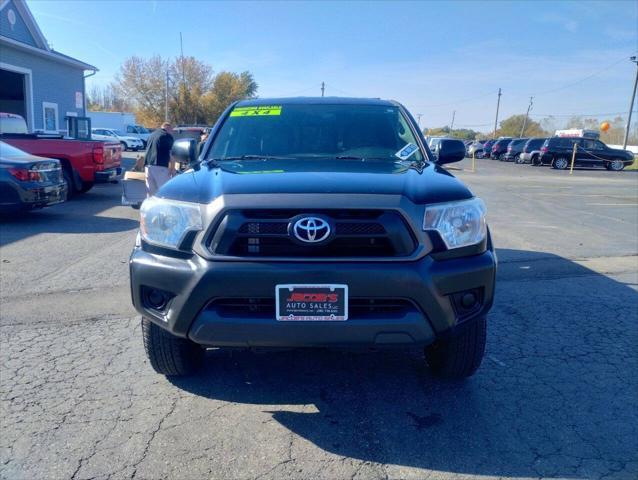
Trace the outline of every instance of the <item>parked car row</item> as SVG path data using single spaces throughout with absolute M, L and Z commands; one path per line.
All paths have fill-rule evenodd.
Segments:
M 467 155 L 479 158 L 489 158 L 497 160 L 514 162 L 520 164 L 528 163 L 535 166 L 542 165 L 551 166 L 556 169 L 566 169 L 570 167 L 574 146 L 577 145 L 576 155 L 574 160 L 575 166 L 594 167 L 603 167 L 609 170 L 620 171 L 634 162 L 634 154 L 628 151 L 610 148 L 598 139 L 589 137 L 554 136 L 547 138 L 523 138 L 501 137 L 495 140 L 476 141 L 467 147 Z
M 63 202 L 67 199 L 67 187 L 59 160 L 44 158 L 32 155 L 8 144 L 0 140 L 0 213 L 5 214 L 35 209 Z
M 94 184 L 116 181 L 121 173 L 122 145 L 117 141 L 100 141 L 91 139 L 86 128 L 76 125 L 68 129 L 78 135 L 74 138 L 57 134 L 28 133 L 26 121 L 21 116 L 9 113 L 0 113 L 0 211 L 5 213 L 43 207 L 54 203 L 58 203 L 74 195 L 88 192 Z M 75 122 L 83 122 L 83 117 L 72 117 Z

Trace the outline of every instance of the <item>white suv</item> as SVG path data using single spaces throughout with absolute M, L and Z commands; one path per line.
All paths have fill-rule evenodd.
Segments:
M 130 150 L 137 151 L 143 149 L 144 145 L 141 139 L 131 136 L 129 136 L 117 130 L 97 128 L 92 128 L 92 138 L 96 140 L 108 140 L 113 141 L 115 140 L 120 142 L 123 150 Z

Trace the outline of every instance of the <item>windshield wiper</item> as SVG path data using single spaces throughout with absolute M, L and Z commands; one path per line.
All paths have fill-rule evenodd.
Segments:
M 270 160 L 274 159 L 279 160 L 286 160 L 290 157 L 278 156 L 267 155 L 253 154 L 246 154 L 239 156 L 230 156 L 217 158 L 209 159 L 217 162 L 226 161 L 251 160 Z
M 393 161 L 395 160 L 391 157 L 373 157 L 369 156 L 365 157 L 349 155 L 343 155 L 339 156 L 331 157 L 338 160 L 358 160 L 365 161 L 372 160 Z

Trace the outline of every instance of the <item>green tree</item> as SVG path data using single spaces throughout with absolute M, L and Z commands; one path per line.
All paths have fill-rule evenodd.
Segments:
M 471 129 L 452 129 L 448 126 L 444 127 L 434 128 L 425 128 L 423 131 L 424 134 L 428 136 L 447 136 L 464 140 L 473 140 L 480 137 L 485 136 L 479 132 L 475 131 Z
M 502 136 L 507 137 L 520 137 L 525 119 L 525 115 L 523 114 L 511 116 L 500 122 L 500 127 L 496 132 L 496 137 Z M 528 117 L 525 127 L 525 129 L 522 136 L 527 137 L 541 137 L 547 134 L 539 122 L 535 121 Z
M 112 84 L 102 85 L 104 86 L 93 85 L 87 93 L 87 107 L 89 111 L 129 111 L 133 108 L 128 100 L 120 95 L 116 86 Z
M 171 65 L 168 60 L 162 59 L 158 54 L 148 59 L 133 56 L 124 61 L 116 78 L 117 88 L 122 95 L 131 101 L 138 122 L 150 126 L 158 126 L 164 118 L 166 73 Z
M 212 83 L 212 88 L 203 96 L 203 102 L 209 124 L 213 124 L 231 103 L 243 99 L 252 97 L 257 93 L 258 86 L 251 73 L 245 71 L 239 74 L 228 72 L 221 72 L 216 75 Z
M 182 58 L 177 58 L 171 66 L 169 76 L 175 84 L 170 90 L 172 98 L 170 105 L 171 119 L 178 124 L 207 124 L 207 118 L 203 98 L 204 94 L 212 88 L 212 68 L 208 65 L 191 56 Z
M 149 58 L 132 56 L 122 64 L 114 85 L 118 98 L 127 98 L 129 109 L 135 113 L 138 121 L 146 126 L 157 126 L 164 120 L 166 112 L 166 93 L 169 99 L 168 119 L 175 124 L 212 124 L 230 103 L 237 100 L 254 96 L 259 88 L 251 73 L 246 71 L 241 73 L 221 72 L 213 76 L 212 67 L 193 57 L 179 57 L 174 60 L 166 60 L 157 55 Z M 96 108 L 101 108 L 100 102 L 95 102 Z

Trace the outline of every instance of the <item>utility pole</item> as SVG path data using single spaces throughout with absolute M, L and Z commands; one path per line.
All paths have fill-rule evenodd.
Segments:
M 324 81 L 323 83 L 322 81 L 321 88 L 321 96 L 324 97 L 325 85 Z
M 519 138 L 521 138 L 523 137 L 526 126 L 528 119 L 529 113 L 532 107 L 533 103 L 533 95 L 532 97 L 531 95 L 530 100 L 522 128 Z
M 180 103 L 184 100 L 183 95 L 187 97 L 186 92 L 185 70 L 184 65 L 183 42 L 182 33 L 180 30 L 180 65 L 182 81 L 181 87 L 181 91 L 178 96 Z M 194 118 L 192 123 L 195 123 Z
M 636 56 L 630 57 L 630 61 L 635 62 L 637 67 L 636 71 L 636 75 L 634 83 L 633 90 L 630 102 L 630 104 L 625 132 L 623 145 L 623 149 L 626 149 L 630 128 L 633 107 L 637 89 L 638 85 L 638 60 Z
M 494 127 L 493 138 L 495 138 L 496 134 L 498 119 L 499 110 L 500 104 L 500 98 L 502 94 L 501 89 L 502 88 L 499 88 L 498 93 L 497 106 L 496 111 L 496 115 Z
M 168 98 L 169 78 L 169 71 L 167 67 L 166 73 L 165 92 L 165 122 L 169 122 L 168 103 Z
M 420 124 L 421 118 L 423 114 L 418 113 L 417 116 L 417 120 L 419 128 L 420 128 Z
M 454 130 L 453 129 L 455 118 L 455 111 L 454 109 L 452 119 L 450 127 L 450 131 Z

